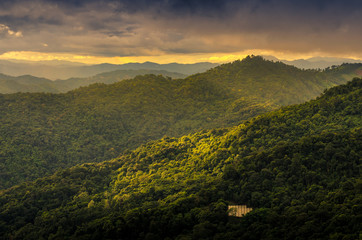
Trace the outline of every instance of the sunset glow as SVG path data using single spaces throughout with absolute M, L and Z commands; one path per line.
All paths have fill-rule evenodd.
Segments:
M 76 55 L 68 53 L 49 53 L 25 51 L 19 51 L 7 52 L 0 55 L 0 59 L 5 60 L 16 60 L 36 62 L 41 61 L 55 61 L 53 60 L 74 62 L 86 64 L 99 64 L 103 63 L 118 64 L 122 64 L 132 62 L 145 62 L 149 61 L 161 64 L 174 63 L 172 62 L 185 63 L 209 62 L 216 63 L 223 63 L 230 62 L 244 58 L 248 55 L 267 55 L 274 56 L 280 59 L 291 60 L 314 57 L 314 54 L 302 54 L 298 55 L 264 50 L 251 50 L 247 51 L 231 53 L 186 54 L 173 55 L 169 54 L 153 56 L 138 56 L 116 57 L 97 56 L 85 55 Z M 342 55 L 337 57 L 342 57 L 354 59 L 358 59 L 358 56 L 346 56 Z
M 183 63 L 193 63 L 203 61 L 222 63 L 240 59 L 248 55 L 270 55 L 280 59 L 291 60 L 314 57 L 343 57 L 362 59 L 362 31 L 360 25 L 362 18 L 360 1 L 308 1 L 301 5 L 296 1 L 275 0 L 271 1 L 170 1 L 156 1 L 148 2 L 124 0 L 120 1 L 107 0 L 103 1 L 49 1 L 45 0 L 29 1 L 20 0 L 15 2 L 5 1 L 0 3 L 0 59 L 9 60 L 42 61 L 60 60 L 90 64 L 107 63 L 120 64 L 130 62 L 141 62 L 150 61 L 160 63 L 178 62 Z

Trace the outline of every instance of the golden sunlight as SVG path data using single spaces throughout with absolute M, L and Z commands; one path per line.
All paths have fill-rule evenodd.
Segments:
M 148 61 L 163 64 L 175 62 L 187 64 L 188 63 L 206 62 L 219 63 L 224 63 L 233 61 L 244 58 L 248 55 L 271 55 L 276 57 L 279 59 L 292 60 L 311 57 L 315 53 L 308 54 L 294 55 L 286 53 L 267 50 L 254 49 L 252 50 L 247 50 L 239 52 L 229 53 L 216 53 L 194 54 L 171 54 L 147 56 L 136 56 L 114 57 L 98 56 L 76 55 L 68 53 L 50 53 L 26 51 L 17 51 L 7 52 L 0 55 L 0 59 L 5 60 L 43 61 L 48 61 L 57 60 L 82 63 L 87 64 L 99 64 L 103 63 L 118 64 L 123 64 L 131 62 L 144 62 Z

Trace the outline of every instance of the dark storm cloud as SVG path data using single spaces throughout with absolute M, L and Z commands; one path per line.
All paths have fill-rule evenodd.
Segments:
M 73 1 L 39 0 L 32 1 L 18 0 L 2 0 L 0 4 L 0 23 L 22 32 L 23 38 L 16 41 L 0 38 L 0 52 L 17 51 L 69 52 L 80 54 L 118 56 L 177 53 L 233 52 L 249 49 L 265 49 L 300 53 L 311 51 L 317 51 L 335 54 L 362 54 L 362 38 L 361 21 L 362 1 L 356 0 L 302 1 L 298 0 L 182 0 L 124 0 L 120 1 L 104 0 Z

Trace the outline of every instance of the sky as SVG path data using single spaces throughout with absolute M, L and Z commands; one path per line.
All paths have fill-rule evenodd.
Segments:
M 362 59 L 362 0 L 221 0 L 85 0 L 0 0 L 0 59 L 8 59 L 38 61 L 51 60 L 63 60 L 93 64 L 106 62 L 117 64 L 150 61 L 160 63 L 181 62 L 179 63 L 210 62 L 227 62 L 242 58 L 249 54 L 260 55 L 272 55 L 280 59 L 290 60 L 317 56 Z

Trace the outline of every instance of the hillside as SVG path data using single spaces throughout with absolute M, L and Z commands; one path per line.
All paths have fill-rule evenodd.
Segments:
M 362 76 L 362 64 L 354 63 L 343 64 L 332 68 L 328 68 L 323 71 L 311 70 L 303 70 L 277 62 L 266 61 L 262 58 L 257 56 L 252 56 L 239 61 L 219 66 L 202 73 L 194 75 L 189 78 L 193 79 L 198 78 L 210 80 L 225 84 L 232 91 L 244 97 L 247 96 L 270 99 L 276 94 L 280 96 L 277 102 L 284 105 L 306 101 L 318 95 L 325 89 L 332 86 L 345 83 L 349 79 Z M 48 79 L 35 77 L 30 75 L 26 75 L 15 77 L 0 74 L 0 93 L 33 92 L 41 92 L 62 93 L 95 83 L 103 83 L 110 84 L 121 80 L 134 78 L 138 75 L 150 74 L 167 76 L 175 79 L 184 78 L 192 73 L 199 72 L 198 67 L 204 66 L 201 64 L 188 64 L 190 65 L 174 64 L 161 65 L 153 63 L 147 62 L 142 64 L 132 63 L 119 66 L 115 65 L 104 64 L 105 67 L 99 67 L 99 71 L 94 72 L 95 74 L 101 71 L 111 71 L 102 73 L 89 77 L 78 78 L 74 77 L 64 80 L 60 80 L 52 81 Z M 163 70 L 165 66 L 173 72 Z M 59 71 L 68 73 L 66 69 L 58 70 Z M 191 69 L 186 72 L 186 65 Z M 200 69 L 207 70 L 206 66 Z M 187 75 L 180 73 L 177 72 L 185 72 Z M 89 72 L 85 68 L 83 72 Z M 81 66 L 86 68 L 91 66 Z
M 302 59 L 290 60 L 291 61 L 276 58 L 276 57 L 268 55 L 264 56 L 262 56 L 266 59 L 276 61 L 280 61 L 286 64 L 295 66 L 295 67 L 303 69 L 323 69 L 330 68 L 333 66 L 337 66 L 348 63 L 352 63 L 362 64 L 362 60 L 358 60 L 349 58 L 345 58 L 323 57 L 314 57 L 306 59 Z
M 222 65 L 209 70 L 204 73 L 191 76 L 191 78 L 198 79 L 207 79 L 216 83 L 221 82 L 236 95 L 247 97 L 252 96 L 264 101 L 271 101 L 276 104 L 282 105 L 286 105 L 304 102 L 320 95 L 325 89 L 336 85 L 343 84 L 354 77 L 361 77 L 362 64 L 344 64 L 329 71 L 303 70 L 297 68 L 280 62 L 274 62 L 265 60 L 259 56 L 249 56 L 241 61 L 236 61 L 232 63 Z
M 205 131 L 179 138 L 166 138 L 146 144 L 133 151 L 129 151 L 114 160 L 98 163 L 86 164 L 59 171 L 54 175 L 23 184 L 0 192 L 0 235 L 5 239 L 208 239 L 357 239 L 361 234 L 361 204 L 362 198 L 360 173 L 362 150 L 362 79 L 355 79 L 345 85 L 332 88 L 316 100 L 299 105 L 290 106 L 262 115 L 235 127 Z M 228 204 L 244 204 L 255 209 L 242 218 L 227 217 Z
M 56 86 L 54 86 L 53 82 L 47 79 L 43 78 L 39 78 L 29 75 L 25 75 L 17 77 L 10 76 L 2 74 L 0 74 L 0 93 L 7 94 L 7 93 L 26 92 L 58 92 L 58 90 Z
M 348 64 L 346 63 L 344 64 L 325 69 L 324 72 L 329 76 L 333 76 L 337 78 L 346 79 L 353 77 L 362 77 L 362 63 L 357 63 L 351 64 L 353 63 Z
M 20 93 L 0 96 L 0 171 L 0 189 L 50 174 L 60 168 L 70 167 L 79 163 L 96 162 L 113 158 L 126 149 L 133 149 L 150 140 L 158 139 L 164 136 L 175 137 L 205 129 L 233 126 L 256 115 L 275 109 L 284 104 L 294 104 L 318 96 L 324 88 L 344 81 L 332 78 L 331 82 L 319 72 L 303 71 L 281 63 L 274 63 L 258 57 L 250 57 L 240 61 L 223 65 L 212 70 L 183 79 L 174 80 L 160 76 L 150 75 L 142 76 L 108 85 L 104 84 L 96 84 L 63 94 L 35 93 Z
M 91 84 L 98 83 L 102 83 L 109 84 L 117 82 L 126 79 L 130 79 L 135 77 L 139 75 L 145 75 L 150 74 L 157 75 L 161 75 L 165 77 L 169 77 L 175 79 L 179 79 L 184 78 L 187 76 L 180 73 L 174 72 L 170 72 L 163 70 L 148 70 L 141 69 L 137 70 L 119 70 L 98 74 L 94 76 L 86 78 L 72 78 L 65 80 L 57 80 L 53 82 L 59 91 L 60 92 L 66 92 L 83 86 L 87 86 Z
M 119 153 L 128 148 L 134 148 L 149 140 L 161 138 L 165 135 L 172 136 L 178 136 L 199 130 L 231 125 L 272 109 L 270 105 L 259 103 L 253 99 L 238 99 L 216 86 L 205 82 L 175 80 L 153 75 L 147 75 L 109 85 L 103 84 L 96 84 L 63 94 L 27 93 L 22 93 L 7 95 L 0 95 L 0 109 L 2 113 L 0 117 L 0 188 L 8 187 L 23 181 L 37 178 L 53 172 L 57 169 L 68 167 L 85 162 L 95 162 L 116 157 Z
M 116 70 L 118 71 L 107 72 L 96 75 L 91 77 L 83 78 L 72 78 L 65 80 L 60 80 L 52 81 L 48 79 L 35 77 L 30 75 L 25 75 L 17 77 L 9 76 L 0 73 L 0 93 L 6 94 L 10 93 L 25 92 L 38 92 L 63 93 L 83 86 L 87 86 L 91 84 L 98 83 L 104 83 L 108 84 L 117 82 L 126 79 L 130 79 L 140 75 L 152 74 L 157 75 L 162 75 L 166 77 L 177 78 L 183 78 L 187 75 L 182 74 L 173 72 L 169 72 L 162 70 Z

